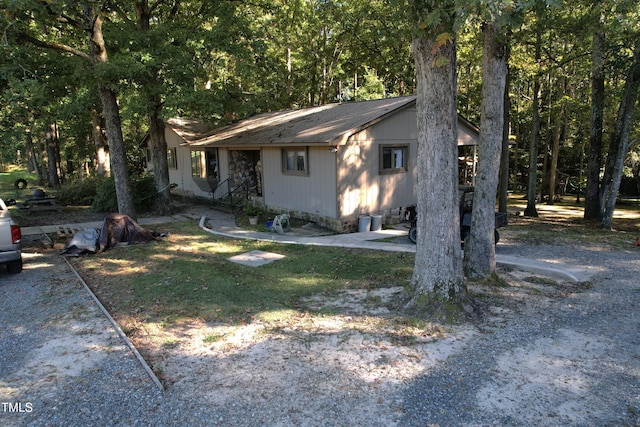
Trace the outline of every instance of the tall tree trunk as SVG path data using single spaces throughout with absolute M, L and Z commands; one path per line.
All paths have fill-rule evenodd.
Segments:
M 38 182 L 42 182 L 43 176 L 42 178 L 40 167 L 40 159 L 37 151 L 33 142 L 33 139 L 30 131 L 28 129 L 26 135 L 26 147 L 28 152 L 30 156 L 30 162 L 33 167 L 36 174 L 36 178 Z
M 629 69 L 618 113 L 615 129 L 611 141 L 602 186 L 603 197 L 600 202 L 604 208 L 602 220 L 602 228 L 612 229 L 612 220 L 623 172 L 624 162 L 630 147 L 630 135 L 640 84 L 640 40 L 638 40 L 635 47 L 633 61 Z
M 417 180 L 417 250 L 412 281 L 412 297 L 407 308 L 417 310 L 425 310 L 444 301 L 460 301 L 466 297 L 466 287 L 463 275 L 459 228 L 456 91 L 456 48 L 455 39 L 452 31 L 450 39 L 440 43 L 435 36 L 421 35 L 413 40 L 412 47 L 416 67 L 417 91 L 417 125 L 418 129 Z
M 40 164 L 39 185 L 43 185 L 46 183 L 44 178 L 48 178 L 48 168 L 47 164 L 46 145 L 39 141 L 38 143 L 39 147 L 39 151 L 40 155 L 39 156 L 41 160 Z
M 119 213 L 127 215 L 135 220 L 137 216 L 133 200 L 126 157 L 126 153 L 122 131 L 117 98 L 114 92 L 102 86 L 99 90 L 106 121 L 106 131 L 110 144 L 110 151 L 111 169 L 113 173 Z
M 125 214 L 137 220 L 137 216 L 133 200 L 126 158 L 126 154 L 116 93 L 102 83 L 98 87 L 106 124 L 106 132 L 110 147 L 110 156 L 116 192 L 119 213 Z M 87 3 L 83 5 L 85 28 L 90 38 L 92 58 L 96 63 L 107 62 L 108 58 L 102 31 L 102 19 L 96 14 L 92 5 Z
M 537 194 L 537 165 L 538 149 L 540 130 L 539 101 L 540 93 L 540 75 L 536 74 L 534 81 L 532 110 L 532 124 L 529 159 L 528 178 L 527 205 L 523 215 L 530 217 L 539 217 L 536 206 Z M 536 62 L 539 64 L 541 56 L 541 48 L 542 42 L 541 31 L 539 28 L 536 35 Z
M 502 148 L 500 164 L 499 186 L 498 195 L 499 212 L 507 213 L 508 205 L 509 175 L 510 170 L 509 157 L 510 152 L 509 148 L 510 142 L 510 127 L 509 129 L 510 120 L 511 102 L 509 94 L 510 82 L 510 77 L 508 65 L 509 51 L 507 46 L 507 74 L 505 83 L 504 98 L 503 132 L 502 143 Z
M 57 130 L 54 124 L 50 124 L 48 129 L 45 133 L 46 139 L 46 150 L 48 162 L 48 185 L 55 188 L 59 186 L 60 183 L 58 174 L 58 170 L 57 157 L 55 148 L 56 132 Z
M 63 165 L 61 156 L 60 143 L 59 133 L 59 129 L 56 123 L 54 123 L 55 133 L 54 141 L 54 145 L 53 149 L 56 161 L 57 168 L 58 184 L 59 185 L 63 183 L 65 178 Z
M 169 186 L 169 174 L 167 156 L 167 144 L 165 134 L 165 125 L 162 117 L 163 101 L 159 94 L 148 93 L 146 97 L 151 108 L 151 112 L 149 116 L 149 133 L 151 157 L 154 178 L 154 182 L 158 195 L 156 202 L 156 210 L 161 214 L 168 214 L 171 210 L 171 196 Z M 147 0 L 143 0 L 136 3 L 136 7 L 137 25 L 139 30 L 148 32 L 151 27 L 151 17 L 152 11 Z
M 566 102 L 562 101 L 560 112 L 555 117 L 554 130 L 551 147 L 551 159 L 549 167 L 548 189 L 549 195 L 548 204 L 554 204 L 556 192 L 557 174 L 558 173 L 557 169 L 559 153 L 560 143 L 562 136 L 563 126 L 565 122 L 566 108 Z M 564 97 L 566 89 L 566 78 L 562 74 L 558 81 L 558 89 L 560 97 Z
M 471 233 L 465 245 L 464 258 L 464 270 L 467 278 L 482 279 L 491 276 L 495 270 L 495 210 L 497 189 L 499 176 L 504 124 L 504 99 L 507 71 L 507 59 L 504 35 L 500 34 L 493 23 L 484 23 L 483 28 L 482 98 L 478 163 L 472 213 Z
M 105 141 L 101 117 L 97 111 L 94 108 L 91 112 L 92 122 L 92 133 L 95 150 L 95 158 L 96 172 L 97 176 L 101 177 L 110 175 L 110 163 L 108 159 L 107 141 Z
M 165 125 L 158 112 L 162 109 L 161 103 L 156 103 L 155 108 L 149 119 L 149 135 L 155 187 L 158 192 L 156 204 L 156 210 L 161 214 L 165 215 L 171 212 L 171 197 L 169 185 L 169 177 L 167 155 L 167 144 L 165 136 Z
M 585 193 L 585 202 L 584 219 L 589 220 L 602 220 L 602 210 L 600 196 L 600 175 L 602 164 L 603 126 L 604 107 L 605 97 L 605 81 L 603 52 L 604 48 L 604 34 L 599 28 L 593 33 L 592 51 L 591 92 L 592 90 L 589 147 L 587 165 L 587 181 Z

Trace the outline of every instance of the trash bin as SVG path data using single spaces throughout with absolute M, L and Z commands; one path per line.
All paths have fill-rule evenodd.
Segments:
M 371 217 L 369 216 L 360 216 L 359 219 L 359 232 L 366 232 L 370 230 L 371 224 Z
M 380 215 L 371 215 L 371 231 L 377 231 L 381 230 L 382 226 L 382 216 Z

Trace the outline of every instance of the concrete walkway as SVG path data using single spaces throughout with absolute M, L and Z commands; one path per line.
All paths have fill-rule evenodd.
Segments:
M 294 244 L 336 247 L 369 249 L 396 252 L 416 252 L 416 245 L 411 243 L 407 238 L 406 243 L 398 242 L 395 238 L 406 236 L 407 231 L 399 229 L 385 229 L 377 231 L 316 236 L 307 236 L 292 232 L 283 233 L 250 231 L 237 227 L 232 214 L 226 213 L 204 208 L 196 208 L 184 213 L 171 216 L 143 218 L 139 219 L 138 224 L 146 227 L 158 224 L 178 221 L 197 220 L 201 229 L 209 233 L 230 238 L 239 238 L 287 244 Z M 569 266 L 502 254 L 496 254 L 496 264 L 574 282 L 583 282 L 589 280 L 596 272 L 582 266 Z M 76 230 L 102 228 L 102 222 L 89 222 L 85 223 L 32 227 L 26 227 L 21 230 L 24 236 L 34 236 L 55 233 L 61 228 Z

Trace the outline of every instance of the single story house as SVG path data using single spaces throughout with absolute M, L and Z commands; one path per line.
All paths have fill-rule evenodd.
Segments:
M 252 199 L 269 210 L 312 221 L 338 232 L 348 232 L 358 229 L 358 217 L 365 215 L 383 215 L 383 223 L 397 222 L 405 207 L 416 203 L 416 163 L 417 147 L 416 96 L 401 97 L 359 102 L 332 104 L 302 109 L 264 113 L 217 129 L 210 129 L 194 119 L 169 119 L 165 130 L 168 146 L 169 174 L 171 183 L 177 184 L 175 191 L 189 195 L 222 198 L 239 185 L 247 185 Z M 458 130 L 458 145 L 476 147 L 479 137 L 477 128 L 460 116 Z

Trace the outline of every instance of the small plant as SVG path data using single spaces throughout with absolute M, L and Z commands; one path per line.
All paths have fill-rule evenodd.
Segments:
M 256 217 L 260 215 L 261 211 L 261 209 L 257 206 L 253 204 L 248 204 L 245 209 L 245 214 L 249 217 Z
M 208 344 L 217 342 L 223 339 L 224 337 L 224 335 L 215 334 L 212 334 L 208 335 L 203 338 L 203 342 Z

